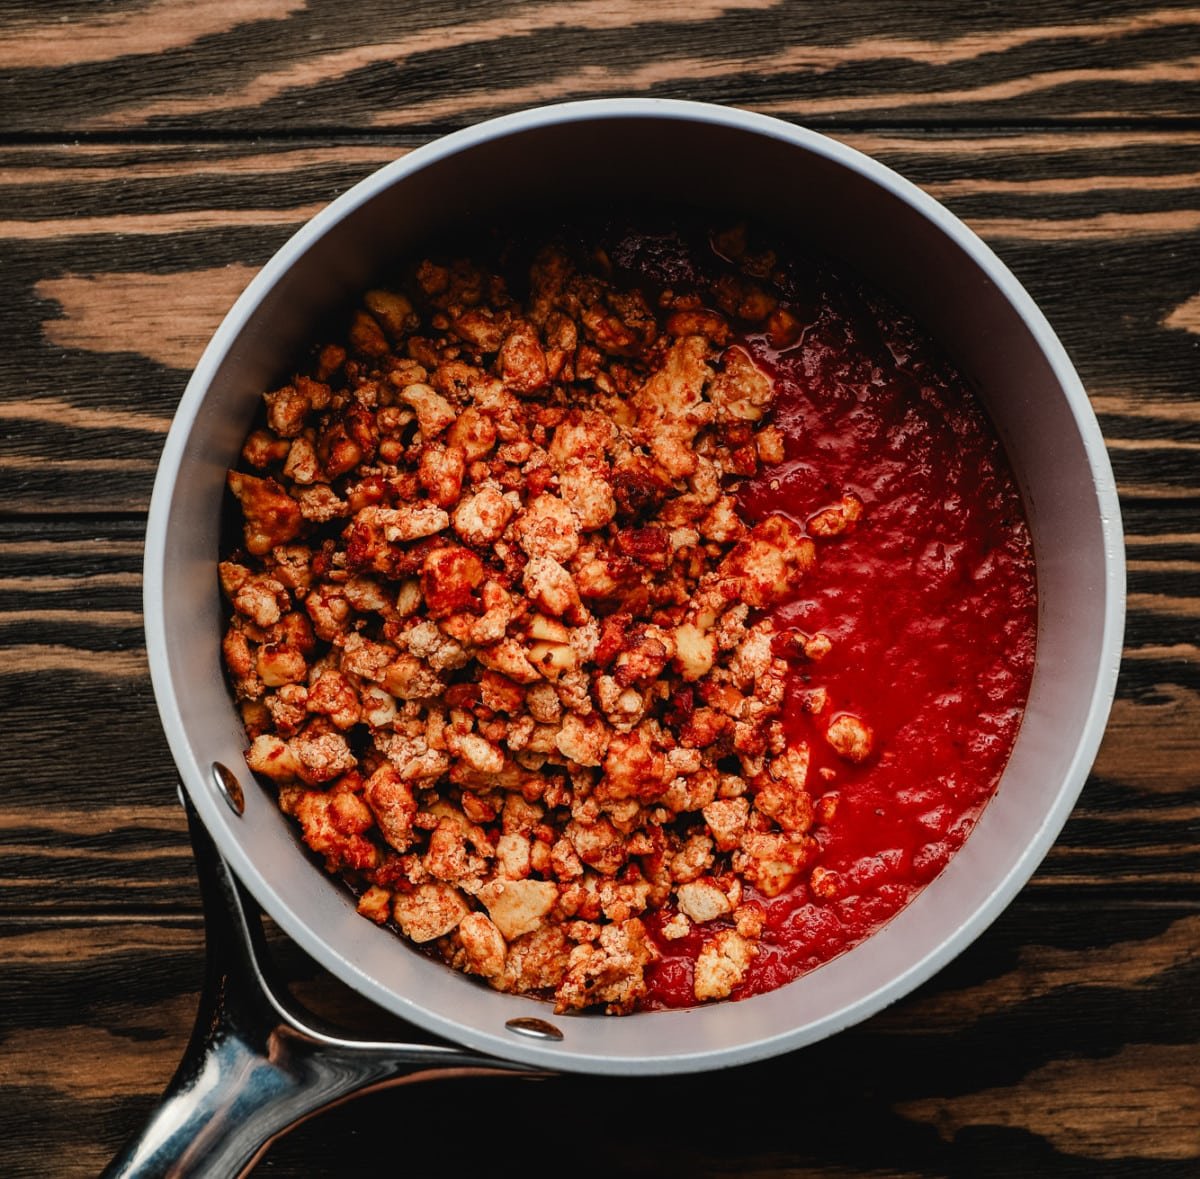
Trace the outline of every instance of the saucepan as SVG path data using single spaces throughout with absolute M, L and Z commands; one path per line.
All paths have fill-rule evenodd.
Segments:
M 145 611 L 149 661 L 162 722 L 202 841 L 208 841 L 237 925 L 255 902 L 317 962 L 380 1007 L 448 1043 L 410 1065 L 408 1076 L 475 1067 L 498 1071 L 666 1074 L 731 1067 L 797 1049 L 863 1020 L 926 980 L 981 933 L 1026 882 L 1058 834 L 1088 774 L 1106 722 L 1118 670 L 1124 617 L 1122 535 L 1113 477 L 1099 430 L 1079 378 L 1041 311 L 992 251 L 935 200 L 879 163 L 823 135 L 754 113 L 682 101 L 626 99 L 571 103 L 525 111 L 455 133 L 411 152 L 346 192 L 297 232 L 252 281 L 215 334 L 186 389 L 164 449 L 150 510 L 145 567 Z M 318 320 L 431 239 L 500 228 L 536 209 L 568 210 L 606 200 L 700 207 L 780 226 L 841 260 L 917 317 L 977 389 L 1008 450 L 1027 508 L 1035 545 L 1039 596 L 1038 655 L 1027 712 L 999 789 L 963 848 L 914 902 L 858 947 L 778 990 L 739 1002 L 621 1017 L 557 1016 L 536 1000 L 494 992 L 433 962 L 356 914 L 352 899 L 303 854 L 286 818 L 244 767 L 244 732 L 222 673 L 219 648 L 223 625 L 216 572 L 226 470 L 234 463 L 263 392 L 286 376 Z M 248 1100 L 237 1079 L 264 1075 L 258 1061 L 224 1072 L 210 1057 L 191 1070 L 209 1096 L 222 1089 L 218 1134 L 239 1124 L 239 1108 L 258 1117 L 265 1102 Z M 177 1098 L 154 1132 L 160 1151 L 204 1159 Z M 261 1056 L 277 1064 L 303 1036 L 273 1007 Z M 245 1146 L 237 1160 L 211 1164 L 157 1161 L 158 1174 L 237 1173 L 258 1147 Z M 127 1155 L 121 1174 L 149 1174 L 152 1150 L 145 1140 Z M 352 1044 L 323 1046 L 351 1057 Z M 268 1117 L 261 1138 L 282 1128 Z

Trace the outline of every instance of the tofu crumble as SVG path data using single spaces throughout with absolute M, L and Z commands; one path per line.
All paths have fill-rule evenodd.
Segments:
M 751 523 L 738 503 L 738 484 L 784 459 L 774 380 L 738 340 L 749 329 L 785 347 L 799 329 L 749 256 L 700 283 L 644 289 L 617 280 L 608 256 L 548 243 L 531 258 L 524 295 L 480 262 L 423 260 L 394 288 L 367 291 L 344 334 L 315 348 L 309 366 L 264 396 L 264 411 L 227 483 L 239 510 L 240 533 L 219 569 L 230 615 L 222 653 L 250 743 L 246 759 L 327 869 L 354 889 L 360 913 L 500 991 L 552 998 L 556 1011 L 636 1011 L 659 953 L 646 920 L 660 913 L 665 940 L 710 930 L 694 963 L 695 1002 L 730 997 L 757 953 L 767 899 L 809 878 L 816 848 L 807 745 L 789 736 L 781 719 L 791 666 L 824 657 L 827 636 L 777 630 L 769 612 L 795 594 L 818 557 L 813 540 L 856 528 L 864 506 L 850 493 L 805 526 L 778 512 Z M 856 764 L 873 755 L 871 726 L 843 713 L 828 738 L 836 753 Z M 736 253 L 738 229 L 719 244 Z

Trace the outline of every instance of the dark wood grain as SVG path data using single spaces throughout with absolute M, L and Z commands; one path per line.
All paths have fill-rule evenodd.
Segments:
M 221 316 L 260 264 L 322 203 L 404 149 L 391 144 L 298 145 L 289 141 L 230 146 L 222 144 L 10 148 L 0 151 L 0 263 L 12 280 L 0 319 L 7 346 L 0 358 L 0 380 L 15 393 L 1 411 L 12 428 L 0 436 L 0 502 L 22 511 L 88 513 L 145 509 L 157 456 L 187 372 Z M 1160 480 L 1189 491 L 1199 486 L 1200 422 L 1192 397 L 1200 328 L 1195 277 L 1200 263 L 1200 132 L 1074 132 L 984 136 L 844 134 L 842 138 L 892 164 L 945 202 L 991 242 L 1043 306 L 1076 361 L 1101 417 L 1121 489 L 1128 498 L 1161 498 Z M 98 429 L 106 434 L 103 454 L 85 448 Z
M 1193 1176 L 1200 1171 L 1200 363 L 1200 8 L 1176 3 L 819 3 L 763 0 L 495 0 L 338 3 L 334 0 L 123 0 L 36 5 L 0 0 L 0 716 L 4 718 L 0 834 L 0 1175 L 94 1175 L 152 1104 L 188 1037 L 202 965 L 202 933 L 190 851 L 147 675 L 140 614 L 142 535 L 155 466 L 175 406 L 206 338 L 255 270 L 317 209 L 378 166 L 446 130 L 538 102 L 629 93 L 729 102 L 815 125 L 902 171 L 970 223 L 1024 282 L 1062 337 L 1097 411 L 1121 491 L 1130 593 L 1125 656 L 1108 735 L 1072 819 L 1027 889 L 980 940 L 929 984 L 864 1025 L 800 1053 L 719 1076 L 653 1081 L 576 1079 L 550 1085 L 454 1083 L 371 1097 L 323 1115 L 271 1149 L 261 1173 L 313 1177 L 383 1166 L 418 1174 L 554 1165 L 580 1175 L 797 1176 Z M 296 992 L 327 1014 L 360 1029 L 393 1025 L 276 936 Z
M 1094 4 L 1024 1 L 997 6 L 952 6 L 932 0 L 893 6 L 858 0 L 832 5 L 803 0 L 664 0 L 647 6 L 634 0 L 487 0 L 463 6 L 444 0 L 347 6 L 334 0 L 264 0 L 196 6 L 185 0 L 157 0 L 49 15 L 16 15 L 0 28 L 0 87 L 14 131 L 198 129 L 223 132 L 363 128 L 443 128 L 539 103 L 620 94 L 687 97 L 755 107 L 811 122 L 1041 121 L 1050 113 L 1061 120 L 1196 117 L 1200 70 L 1194 57 L 1199 17 L 1193 6 L 1158 3 Z
M 466 1116 L 477 1139 L 503 1149 L 515 1111 L 578 1110 L 577 1116 L 546 1117 L 537 1132 L 538 1148 L 551 1157 L 570 1156 L 586 1133 L 589 1147 L 572 1165 L 572 1173 L 659 1175 L 798 1174 L 810 1175 L 1001 1174 L 997 1159 L 1035 1175 L 1188 1175 L 1196 1154 L 1200 1107 L 1191 1046 L 1200 1029 L 1190 998 L 1200 980 L 1194 952 L 1200 917 L 1170 905 L 1068 911 L 1024 898 L 936 981 L 857 1029 L 800 1054 L 711 1077 L 671 1079 L 668 1109 L 661 1081 L 566 1079 L 544 1083 L 450 1084 L 368 1099 L 302 1127 L 268 1154 L 264 1172 L 334 1177 L 395 1155 L 397 1118 L 411 1128 L 402 1149 L 409 1174 L 441 1173 Z M 0 941 L 8 966 L 0 985 L 0 1003 L 30 1012 L 8 1045 L 26 1064 L 22 1077 L 0 1080 L 0 1135 L 48 1136 L 72 1149 L 52 1173 L 63 1176 L 94 1174 L 167 1080 L 187 1038 L 201 967 L 202 932 L 196 921 L 169 919 L 146 923 L 22 922 Z M 400 1029 L 276 938 L 293 990 L 317 1011 L 336 1012 L 343 1026 Z M 597 1134 L 579 1125 L 587 1110 L 661 1110 L 660 1116 L 626 1118 L 621 1133 Z M 675 1120 L 702 1108 L 719 1121 L 721 1133 L 701 1138 L 675 1130 Z M 1158 1012 L 1166 1006 L 1184 1017 L 1165 1042 Z M 43 1175 L 33 1159 L 5 1175 Z M 764 1116 L 788 1105 L 792 1117 Z M 145 981 L 131 993 L 131 976 Z

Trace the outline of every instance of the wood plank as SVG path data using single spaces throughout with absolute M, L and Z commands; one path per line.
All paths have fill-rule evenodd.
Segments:
M 1103 1061 L 1059 1060 L 1023 1076 L 1017 1084 L 960 1096 L 927 1098 L 901 1103 L 896 1112 L 909 1119 L 934 1124 L 941 1138 L 952 1142 L 965 1128 L 979 1126 L 1012 1128 L 1039 1136 L 1058 1153 L 1098 1160 L 1140 1158 L 1148 1160 L 1195 1161 L 1200 1143 L 1200 1093 L 1195 1082 L 1196 1045 L 1129 1045 Z M 1096 1134 L 1096 1108 L 1108 1111 L 1104 1136 Z M 1168 1125 L 1163 1126 L 1163 1112 L 1168 1111 Z
M 40 702 L 62 674 L 17 678 L 18 690 L 0 700 L 14 730 L 28 736 L 30 744 L 20 772 L 21 789 L 0 800 L 0 837 L 5 847 L 4 870 L 0 877 L 0 913 L 101 913 L 125 910 L 152 913 L 195 912 L 197 902 L 185 827 L 174 793 L 175 774 L 147 687 L 137 681 L 121 690 L 127 708 L 97 708 L 89 734 L 88 773 L 77 772 L 79 734 L 35 704 L 22 706 L 22 696 Z M 1200 852 L 1195 839 L 1200 803 L 1195 773 L 1200 739 L 1191 720 L 1196 708 L 1197 692 L 1168 685 L 1145 699 L 1118 698 L 1112 728 L 1093 775 L 1063 833 L 1028 886 L 1028 893 L 1078 904 L 1084 895 L 1200 900 Z M 105 695 L 103 678 L 78 675 L 81 690 L 54 693 L 69 717 Z M 1147 734 L 1160 735 L 1160 745 L 1149 743 Z
M 721 1076 L 719 1136 L 681 1136 L 675 1117 L 633 1117 L 621 1132 L 593 1139 L 580 1174 L 801 1174 L 818 1176 L 988 1174 L 990 1165 L 1021 1160 L 1037 1175 L 1096 1174 L 1100 1166 L 1193 1166 L 1200 1158 L 1195 1119 L 1195 1058 L 1200 1031 L 1191 999 L 1198 982 L 1198 919 L 1167 906 L 1057 909 L 1020 901 L 946 971 L 886 1012 L 833 1040 Z M 0 1004 L 27 1013 L 23 1027 L 6 1035 L 6 1074 L 0 1081 L 0 1171 L 11 1176 L 42 1174 L 28 1144 L 56 1157 L 56 1176 L 93 1175 L 142 1117 L 173 1070 L 190 1026 L 201 969 L 202 935 L 197 921 L 86 923 L 32 920 L 0 927 Z M 662 1103 L 663 1081 L 579 1078 L 530 1086 L 521 1082 L 453 1082 L 367 1098 L 324 1115 L 272 1148 L 262 1173 L 318 1178 L 396 1159 L 395 1119 L 423 1129 L 404 1138 L 405 1166 L 417 1175 L 445 1167 L 447 1136 L 459 1133 L 467 1109 L 478 1140 L 504 1142 L 514 1120 L 555 1101 L 577 1109 Z M 288 942 L 273 937 L 287 976 L 306 1004 L 358 1033 L 402 1035 L 403 1027 L 330 978 Z M 564 1157 L 578 1147 L 578 1118 L 543 1118 L 537 1146 L 548 1157 Z M 708 1108 L 714 1093 L 712 1076 L 671 1078 L 671 1104 L 675 1109 Z M 797 1133 L 796 1104 L 804 1108 L 803 1133 Z M 1086 1034 L 1090 1052 L 1077 1051 Z
M 1196 789 L 1197 767 L 1200 763 L 1200 693 L 1175 684 L 1166 683 L 1157 685 L 1138 699 L 1123 697 L 1116 699 L 1094 772 L 1100 777 L 1117 781 L 1154 794 L 1185 794 Z M 1153 734 L 1156 757 L 1145 757 L 1145 737 Z
M 144 511 L 159 449 L 186 373 L 235 295 L 299 221 L 331 196 L 404 148 L 376 142 L 325 144 L 272 143 L 0 148 L 0 262 L 11 277 L 11 296 L 0 309 L 7 347 L 0 359 L 0 417 L 10 428 L 0 433 L 0 498 L 8 511 Z M 1200 428 L 1190 402 L 1197 373 L 1197 334 L 1186 311 L 1196 294 L 1200 241 L 1187 220 L 1200 203 L 1200 132 L 1029 132 L 973 137 L 874 132 L 846 136 L 940 195 L 992 240 L 1056 325 L 1096 402 L 1123 492 L 1138 496 L 1175 486 L 1194 491 Z M 1128 217 L 1152 231 L 1152 241 L 1129 234 Z M 1086 221 L 1088 234 L 1067 232 Z
M 195 912 L 197 903 L 191 859 L 183 819 L 174 795 L 175 774 L 148 692 L 136 693 L 137 707 L 122 714 L 100 711 L 88 748 L 88 773 L 77 772 L 78 736 L 71 727 L 39 719 L 36 709 L 5 708 L 15 729 L 38 742 L 19 778 L 21 789 L 0 800 L 0 831 L 5 850 L 0 886 L 0 914 L 113 912 L 120 909 L 148 913 Z M 1197 731 L 1180 727 L 1173 743 L 1165 741 L 1161 753 L 1145 752 L 1127 782 L 1119 779 L 1130 759 L 1104 752 L 1069 822 L 1028 886 L 1029 893 L 1080 904 L 1084 895 L 1200 900 L 1200 852 L 1195 839 L 1200 803 L 1195 777 Z M 1109 749 L 1132 737 L 1142 749 L 1162 706 L 1120 701 Z M 26 681 L 26 692 L 36 695 L 43 682 Z M 71 693 L 62 702 L 74 705 Z
M 62 13 L 56 5 L 56 19 L 47 22 L 25 14 L 0 26 L 0 69 L 31 69 L 60 67 L 118 59 L 135 52 L 139 55 L 163 53 L 191 47 L 203 38 L 224 33 L 255 21 L 281 20 L 305 7 L 302 0 L 237 0 L 217 6 L 196 6 L 159 1 L 145 5 L 127 5 L 117 11 Z
M 32 541 L 20 519 L 0 523 L 0 635 L 7 647 L 0 673 L 0 709 L 24 742 L 11 772 L 21 787 L 0 798 L 0 830 L 6 851 L 0 886 L 0 912 L 194 912 L 196 903 L 184 826 L 174 795 L 175 771 L 159 725 L 145 666 L 140 621 L 140 520 L 132 519 L 100 528 L 84 520 L 54 520 Z M 1059 842 L 1029 886 L 1041 895 L 1083 890 L 1099 895 L 1200 897 L 1200 853 L 1194 834 L 1200 809 L 1200 722 L 1200 662 L 1138 659 L 1131 645 L 1108 735 L 1093 776 Z M 1130 574 L 1135 593 L 1130 632 L 1161 643 L 1181 617 L 1143 608 L 1136 591 L 1175 581 L 1182 575 L 1152 559 Z M 1176 551 L 1180 534 L 1167 533 L 1168 545 L 1139 548 L 1152 556 Z M 78 773 L 81 742 L 88 744 L 87 773 Z M 1168 600 L 1194 603 L 1195 595 Z
M 1126 651 L 1110 728 L 1091 777 L 1059 841 L 1015 904 L 939 977 L 864 1025 L 800 1053 L 714 1077 L 525 1084 L 455 1083 L 375 1096 L 323 1115 L 271 1149 L 261 1173 L 313 1177 L 401 1165 L 419 1175 L 536 1161 L 581 1175 L 814 1176 L 1187 1176 L 1200 1173 L 1200 1027 L 1195 1000 L 1200 978 L 1200 519 L 1200 7 L 1170 0 L 1082 6 L 1061 0 L 967 7 L 944 0 L 823 5 L 806 0 L 497 0 L 340 3 L 336 0 L 108 0 L 62 0 L 51 9 L 0 0 L 0 333 L 0 698 L 8 789 L 0 795 L 0 1175 L 95 1175 L 149 1108 L 186 1042 L 202 967 L 202 935 L 190 848 L 146 673 L 140 597 L 143 518 L 162 440 L 192 364 L 239 289 L 307 216 L 376 167 L 446 130 L 535 102 L 616 94 L 703 98 L 758 109 L 827 129 L 908 175 L 984 235 L 1043 307 L 1078 367 L 1107 438 L 1123 501 L 1130 593 Z M 392 1035 L 399 1027 L 275 938 L 294 987 L 318 1012 L 358 1031 Z M 585 1139 L 580 1128 L 618 1103 L 640 1113 Z M 536 1117 L 535 1155 L 509 1144 Z M 714 1129 L 689 1130 L 696 1110 Z
M 120 524 L 65 520 L 40 525 L 38 541 L 13 539 L 25 535 L 19 519 L 0 526 L 0 635 L 9 647 L 8 659 L 0 670 L 0 687 L 19 678 L 71 668 L 121 683 L 145 679 L 141 607 L 142 520 L 135 518 Z M 1135 659 L 1140 649 L 1200 617 L 1200 533 L 1142 534 L 1131 529 L 1157 525 L 1150 512 L 1130 512 L 1128 654 Z M 1124 699 L 1159 690 L 1156 684 L 1177 682 L 1191 693 L 1197 686 L 1193 679 L 1148 681 L 1147 676 L 1165 669 L 1127 667 L 1120 694 Z M 1173 517 L 1161 523 L 1171 529 Z
M 227 132 L 325 128 L 454 126 L 538 103 L 621 94 L 697 98 L 749 105 L 813 123 L 846 121 L 1023 120 L 1193 116 L 1200 70 L 1194 51 L 1198 18 L 1195 7 L 1141 1 L 1098 13 L 1061 0 L 969 9 L 929 0 L 894 9 L 856 0 L 836 6 L 763 0 L 663 0 L 650 7 L 627 0 L 476 1 L 465 15 L 444 0 L 421 0 L 400 7 L 368 0 L 349 9 L 333 0 L 276 0 L 195 7 L 184 0 L 158 0 L 103 13 L 68 11 L 63 19 L 21 15 L 0 30 L 0 75 L 13 131 L 205 128 Z

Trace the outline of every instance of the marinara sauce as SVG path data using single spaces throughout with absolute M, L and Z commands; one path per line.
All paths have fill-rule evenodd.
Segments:
M 1032 546 L 1018 490 L 997 436 L 970 388 L 911 320 L 823 266 L 802 297 L 789 305 L 804 327 L 792 345 L 779 350 L 759 335 L 739 339 L 777 382 L 775 422 L 786 433 L 785 461 L 741 485 L 739 496 L 749 523 L 778 511 L 802 524 L 849 492 L 859 496 L 865 509 L 854 530 L 816 542 L 818 564 L 774 615 L 780 628 L 827 635 L 833 644 L 824 659 L 793 663 L 786 726 L 810 750 L 809 789 L 816 804 L 817 859 L 787 893 L 766 899 L 747 886 L 745 899 L 761 903 L 767 915 L 758 953 L 733 999 L 768 991 L 815 968 L 868 937 L 939 873 L 969 833 L 995 789 L 1017 735 L 1033 669 L 1037 604 Z M 723 922 L 708 924 L 675 941 L 660 936 L 667 910 L 647 920 L 663 958 L 651 968 L 646 1009 L 692 1005 L 692 965 L 703 943 Z M 859 766 L 839 758 L 824 738 L 829 721 L 845 711 L 865 721 L 874 732 L 873 754 Z

